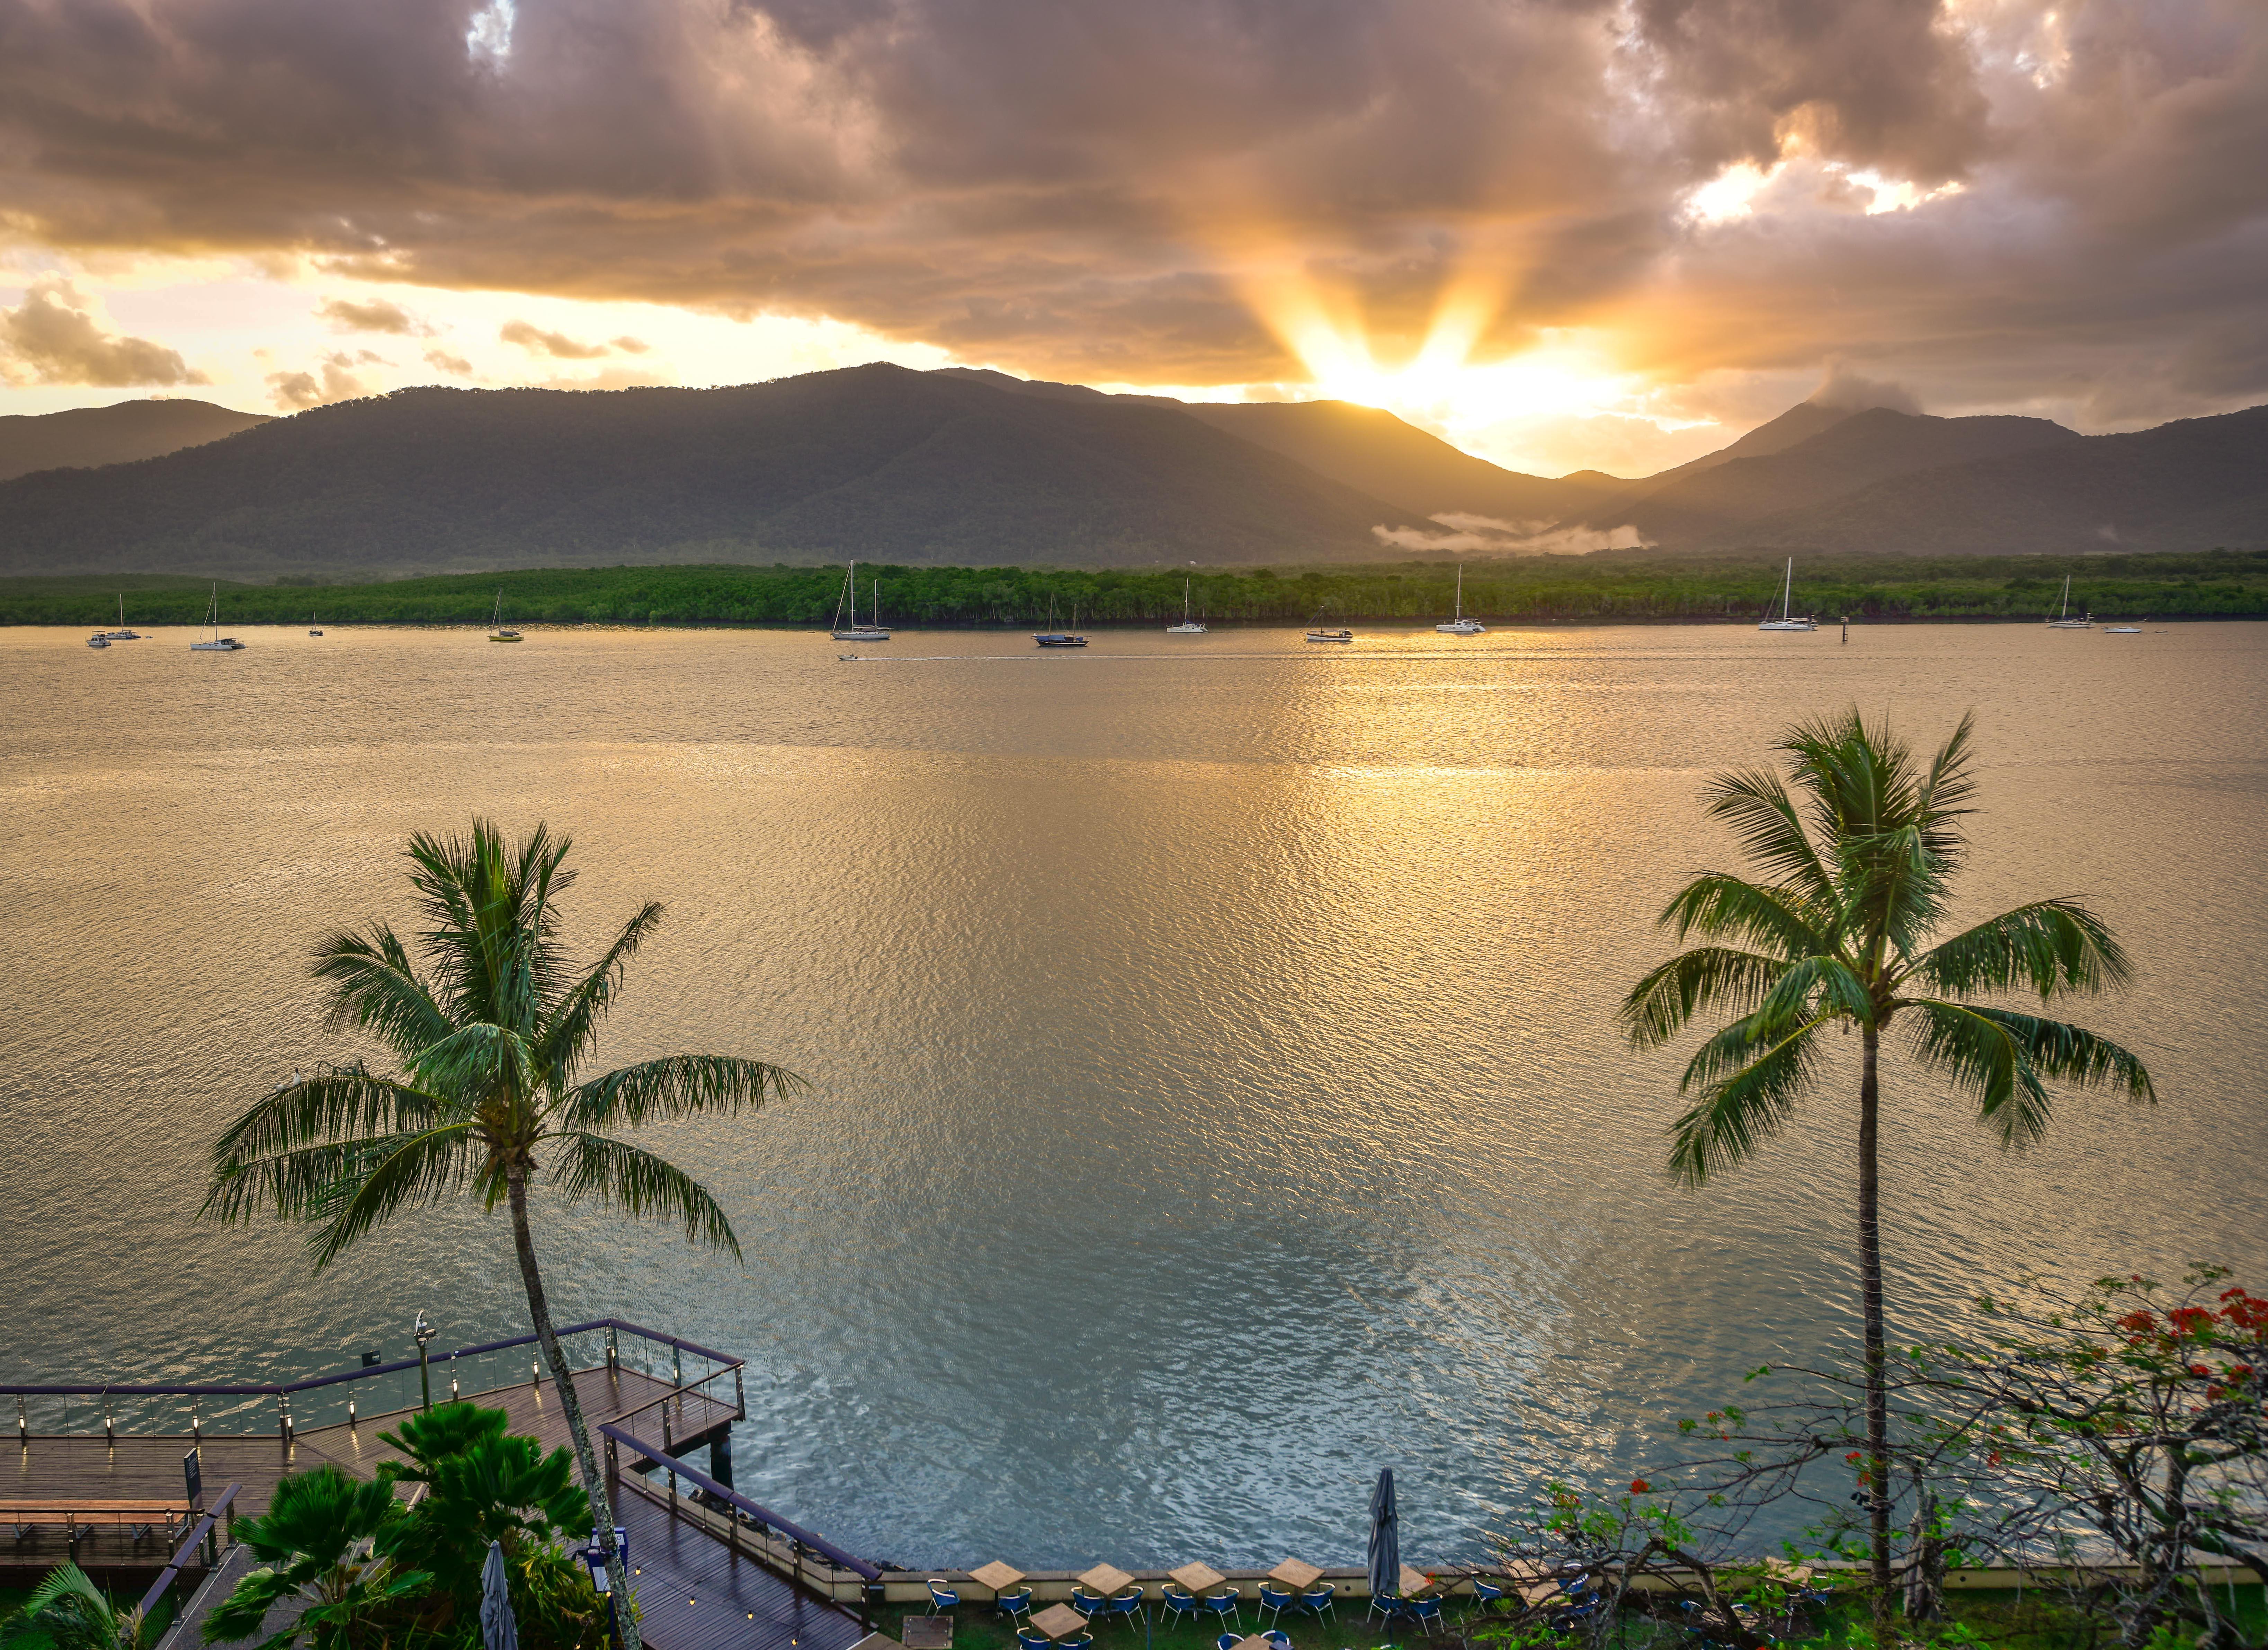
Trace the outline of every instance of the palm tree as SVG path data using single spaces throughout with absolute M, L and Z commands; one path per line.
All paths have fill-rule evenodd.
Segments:
M 1975 1102 L 1977 1120 L 2010 1148 L 2036 1141 L 2051 1122 L 2048 1080 L 2123 1090 L 2135 1101 L 2154 1101 L 2150 1076 L 2134 1054 L 2076 1026 L 1971 1000 L 2029 989 L 2043 1002 L 2127 983 L 2132 970 L 2107 926 L 2077 902 L 2056 898 L 2018 907 L 1932 944 L 1964 853 L 1973 718 L 1965 718 L 1926 767 L 1886 726 L 1868 728 L 1856 711 L 1799 725 L 1780 741 L 1796 791 L 1768 768 L 1718 775 L 1710 786 L 1709 815 L 1729 825 L 1764 881 L 1712 872 L 1694 878 L 1660 915 L 1682 943 L 1696 933 L 1717 942 L 1684 950 L 1633 986 L 1619 1013 L 1634 1049 L 1657 1048 L 1709 1010 L 1735 1015 L 1692 1056 L 1679 1086 L 1693 1103 L 1672 1125 L 1672 1175 L 1692 1188 L 1758 1153 L 1814 1086 L 1827 1028 L 1859 1029 L 1861 1047 L 1858 1218 L 1863 1315 L 1872 1580 L 1877 1620 L 1887 1620 L 1891 1579 L 1886 1343 L 1879 1224 L 1880 1042 L 1896 1020 L 1916 1064 L 1941 1075 Z
M 151 1640 L 150 1625 L 139 1607 L 120 1608 L 75 1563 L 66 1561 L 51 1572 L 31 1593 L 17 1613 L 0 1624 L 0 1640 L 44 1632 L 60 1650 L 146 1650 Z
M 257 1632 L 269 1609 L 281 1600 L 296 1597 L 304 1606 L 292 1623 L 256 1646 L 254 1650 L 285 1650 L 305 1639 L 313 1650 L 348 1650 L 362 1635 L 357 1631 L 416 1597 L 433 1579 L 429 1572 L 400 1569 L 390 1551 L 387 1536 L 399 1529 L 406 1515 L 388 1477 L 369 1481 L 351 1477 L 335 1463 L 327 1462 L 310 1471 L 279 1479 L 268 1513 L 239 1525 L 239 1537 L 264 1565 L 248 1574 L 207 1617 L 201 1632 L 206 1644 L 239 1642 Z
M 559 944 L 557 900 L 575 879 L 563 866 L 571 843 L 541 826 L 509 849 L 493 822 L 475 819 L 468 839 L 413 836 L 407 851 L 417 910 L 427 924 L 409 946 L 385 924 L 332 934 L 317 947 L 313 972 L 331 988 L 327 1029 L 372 1035 L 398 1061 L 401 1076 L 381 1075 L 357 1061 L 283 1086 L 247 1110 L 216 1143 L 205 1217 L 243 1223 L 263 1208 L 313 1226 L 308 1246 L 319 1271 L 394 1215 L 472 1192 L 489 1212 L 505 1204 L 531 1319 L 566 1423 L 615 1593 L 627 1595 L 606 1491 L 548 1304 L 527 1213 L 531 1182 L 541 1173 L 558 1197 L 681 1224 L 688 1239 L 740 1257 L 739 1241 L 717 1199 L 681 1169 L 617 1137 L 627 1127 L 698 1115 L 733 1114 L 801 1088 L 802 1079 L 768 1063 L 713 1055 L 674 1055 L 586 1079 L 580 1074 L 630 959 L 662 919 L 662 906 L 646 903 L 591 966 L 577 969 Z M 639 1650 L 636 1624 L 624 1617 L 625 1650 Z

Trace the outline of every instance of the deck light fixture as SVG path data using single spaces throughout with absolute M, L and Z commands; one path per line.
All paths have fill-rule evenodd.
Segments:
M 419 1359 L 422 1405 L 425 1411 L 432 1408 L 427 1346 L 438 1332 L 428 1322 L 422 1309 L 416 1312 L 413 1330 L 413 1339 L 416 1344 Z

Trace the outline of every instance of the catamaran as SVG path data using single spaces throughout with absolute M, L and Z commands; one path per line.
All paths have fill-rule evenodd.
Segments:
M 1184 617 L 1182 622 L 1166 627 L 1166 633 L 1171 635 L 1200 635 L 1208 633 L 1207 625 L 1195 621 L 1190 617 L 1190 580 L 1185 577 Z
M 489 638 L 493 642 L 517 643 L 523 639 L 520 631 L 501 628 L 500 622 L 502 587 L 498 586 L 494 612 L 492 618 L 492 628 Z
M 1484 633 L 1484 626 L 1476 620 L 1465 617 L 1462 611 L 1462 564 L 1457 570 L 1457 578 L 1454 615 L 1451 621 L 1439 623 L 1435 626 L 1436 632 L 1461 636 L 1471 636 Z
M 2080 618 L 2073 618 L 2068 612 L 2068 600 L 2070 592 L 2071 578 L 2068 574 L 2064 585 L 2058 616 L 2045 620 L 2045 628 L 2078 630 L 2092 629 L 2091 609 Z
M 317 625 L 315 613 L 311 610 L 310 625 L 308 635 L 312 637 L 321 637 L 324 634 L 323 630 Z
M 119 629 L 102 633 L 104 643 L 143 639 L 139 634 L 126 627 L 123 613 L 122 592 L 119 597 Z
M 200 628 L 200 639 L 190 644 L 190 651 L 213 651 L 229 652 L 244 650 L 245 645 L 234 638 L 220 636 L 217 617 L 217 582 L 213 586 L 206 621 Z M 204 634 L 208 629 L 212 633 L 209 639 Z
M 839 598 L 830 637 L 838 641 L 880 641 L 891 639 L 891 632 L 880 622 L 879 578 L 874 583 L 874 622 L 869 625 L 860 625 L 856 615 L 855 563 L 855 559 L 849 564 L 843 593 Z M 849 609 L 849 625 L 843 626 L 844 607 L 847 602 Z
M 1783 612 L 1778 619 L 1769 619 L 1758 624 L 1758 630 L 1774 632 L 1814 632 L 1818 627 L 1811 617 L 1797 618 L 1792 615 L 1792 578 L 1793 559 L 1788 560 L 1784 585 Z

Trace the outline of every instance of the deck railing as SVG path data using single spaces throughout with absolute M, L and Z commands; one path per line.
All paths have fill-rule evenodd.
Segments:
M 214 1504 L 192 1528 L 164 1570 L 140 1602 L 139 1611 L 145 1618 L 155 1607 L 224 1519 L 230 1519 L 232 1528 L 232 1507 L 242 1486 L 232 1482 L 226 1486 Z M 207 1554 L 209 1567 L 216 1555 Z
M 762 1534 L 784 1536 L 790 1542 L 799 1573 L 806 1552 L 821 1558 L 837 1568 L 850 1571 L 870 1584 L 881 1579 L 880 1568 L 693 1469 L 613 1423 L 601 1423 L 597 1429 L 607 1440 L 610 1459 L 618 1449 L 628 1449 L 693 1485 L 712 1506 L 733 1508 Z
M 490 1390 L 540 1378 L 539 1359 L 522 1352 L 537 1342 L 533 1333 L 284 1382 L 244 1383 L 0 1383 L 0 1399 L 14 1398 L 18 1435 L 94 1434 L 273 1435 L 288 1438 L 296 1431 L 416 1407 L 422 1400 L 421 1366 L 437 1403 L 467 1390 Z M 602 1318 L 564 1327 L 557 1332 L 571 1366 L 583 1370 L 633 1366 L 680 1389 L 696 1389 L 733 1375 L 737 1414 L 742 1360 L 673 1335 L 615 1318 Z M 604 1341 L 583 1358 L 572 1342 L 602 1334 Z M 688 1384 L 686 1365 L 688 1356 L 700 1363 Z

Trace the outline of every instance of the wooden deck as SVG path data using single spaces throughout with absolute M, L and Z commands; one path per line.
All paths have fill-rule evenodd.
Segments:
M 610 1487 L 618 1518 L 629 1530 L 646 1637 L 659 1650 L 850 1650 L 865 1633 L 857 1616 L 738 1551 L 704 1528 L 688 1507 L 681 1516 L 666 1492 L 625 1471 Z M 298 1432 L 288 1447 L 273 1435 L 137 1436 L 33 1436 L 0 1476 L 0 1500 L 161 1499 L 183 1494 L 182 1457 L 199 1446 L 207 1506 L 232 1481 L 243 1485 L 235 1509 L 247 1517 L 265 1512 L 280 1477 L 329 1462 L 364 1477 L 399 1455 L 379 1438 L 413 1411 L 401 1411 Z M 31 1575 L 72 1557 L 107 1585 L 144 1587 L 172 1556 L 161 1529 L 137 1539 L 129 1528 L 97 1528 L 69 1544 L 63 1528 L 40 1527 L 13 1543 L 0 1526 L 0 1586 L 27 1585 Z M 664 1436 L 660 1400 L 673 1390 L 666 1381 L 631 1369 L 578 1371 L 574 1386 L 588 1424 L 610 1421 L 657 1445 Z M 509 1413 L 512 1430 L 553 1447 L 567 1443 L 563 1418 L 550 1383 L 532 1381 L 464 1396 Z M 681 1449 L 733 1419 L 733 1406 L 696 1394 L 668 1399 L 668 1436 Z M 181 1584 L 192 1589 L 202 1576 L 192 1569 Z M 696 1455 L 688 1463 L 706 1470 L 707 1460 Z

